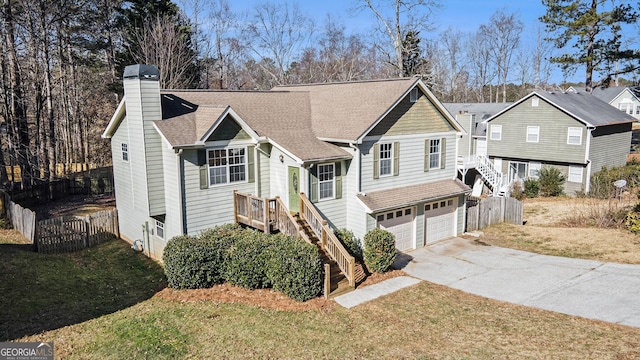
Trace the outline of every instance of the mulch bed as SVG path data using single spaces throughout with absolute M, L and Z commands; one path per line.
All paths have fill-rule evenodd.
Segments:
M 205 289 L 177 290 L 169 288 L 165 288 L 154 296 L 167 301 L 192 302 L 210 301 L 218 303 L 241 303 L 260 308 L 284 311 L 330 310 L 338 305 L 332 300 L 327 300 L 322 297 L 315 298 L 305 302 L 299 302 L 290 298 L 283 294 L 271 289 L 248 290 L 241 287 L 231 285 L 225 283 Z M 402 270 L 394 270 L 381 274 L 374 273 L 368 276 L 366 280 L 359 285 L 358 288 L 375 284 L 388 279 L 406 275 Z

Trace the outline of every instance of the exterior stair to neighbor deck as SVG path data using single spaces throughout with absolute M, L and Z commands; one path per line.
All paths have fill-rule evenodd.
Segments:
M 491 190 L 494 196 L 501 197 L 508 197 L 510 184 L 509 185 L 508 177 L 499 170 L 495 168 L 494 164 L 490 161 L 488 157 L 483 155 L 474 155 L 470 156 L 463 156 L 458 159 L 458 170 L 464 175 L 466 174 L 466 170 L 470 168 L 475 168 L 481 176 L 483 180 Z

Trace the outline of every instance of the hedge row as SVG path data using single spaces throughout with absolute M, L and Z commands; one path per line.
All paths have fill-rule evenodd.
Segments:
M 268 235 L 231 224 L 216 227 L 201 233 L 198 237 L 180 236 L 169 240 L 163 254 L 164 267 L 169 286 L 177 289 L 206 288 L 218 283 L 227 282 L 250 289 L 254 289 L 271 287 L 298 301 L 306 301 L 319 295 L 322 289 L 323 269 L 321 257 L 316 247 L 293 237 L 281 235 Z

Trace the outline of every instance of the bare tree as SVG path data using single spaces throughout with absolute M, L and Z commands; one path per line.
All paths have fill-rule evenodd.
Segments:
M 137 62 L 149 64 L 156 64 L 160 72 L 160 86 L 163 88 L 186 88 L 191 86 L 195 81 L 194 76 L 196 75 L 192 72 L 197 55 L 190 47 L 189 39 L 184 33 L 180 32 L 176 24 L 176 19 L 166 16 L 164 17 L 158 17 L 146 24 L 140 31 L 135 33 L 136 43 L 140 46 L 132 51 Z
M 469 60 L 470 78 L 470 84 L 472 87 L 472 91 L 476 93 L 476 101 L 481 102 L 486 102 L 485 91 L 485 87 L 491 84 L 497 73 L 494 65 L 491 59 L 491 48 L 487 39 L 483 32 L 479 31 L 468 39 L 467 46 L 467 55 Z M 491 101 L 491 95 L 488 100 Z
M 417 32 L 429 32 L 432 28 L 432 13 L 440 7 L 440 2 L 436 0 L 394 0 L 392 4 L 390 2 L 371 0 L 356 0 L 355 10 L 360 11 L 367 9 L 371 11 L 378 23 L 379 29 L 390 43 L 393 50 L 389 51 L 383 51 L 388 63 L 395 68 L 398 76 L 402 77 L 405 73 L 403 67 L 403 56 L 408 50 L 402 45 L 406 34 L 410 31 Z M 386 13 L 392 13 L 392 17 L 387 17 Z
M 507 80 L 513 56 L 520 43 L 520 35 L 523 29 L 523 22 L 513 14 L 508 14 L 503 10 L 498 10 L 491 16 L 488 24 L 481 25 L 479 30 L 487 40 L 491 50 L 492 58 L 495 62 L 497 66 L 498 76 L 502 86 L 502 101 L 507 102 Z M 496 94 L 496 103 L 498 98 L 498 94 Z
M 465 95 L 467 87 L 467 81 L 468 75 L 464 45 L 466 43 L 465 38 L 465 34 L 458 30 L 449 28 L 440 34 L 440 43 L 442 44 L 443 66 L 445 71 L 443 80 L 444 90 L 448 95 L 448 101 L 457 102 L 467 98 Z
M 267 73 L 276 84 L 288 83 L 288 76 L 287 71 L 289 67 L 301 54 L 303 49 L 306 48 L 313 35 L 314 23 L 310 18 L 301 13 L 297 5 L 290 5 L 286 2 L 282 3 L 272 3 L 264 2 L 254 7 L 252 14 L 252 20 L 243 30 L 244 37 L 246 46 L 257 56 L 263 60 L 268 59 L 272 61 L 261 61 L 257 62 L 261 69 Z

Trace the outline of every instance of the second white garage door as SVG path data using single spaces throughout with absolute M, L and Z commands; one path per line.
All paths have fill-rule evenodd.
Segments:
M 428 245 L 447 238 L 455 236 L 456 220 L 457 199 L 448 199 L 430 203 L 425 205 L 425 243 Z
M 378 214 L 377 218 L 379 227 L 388 231 L 395 235 L 396 242 L 396 248 L 401 251 L 409 250 L 414 248 L 414 235 L 415 231 L 414 214 L 413 208 L 404 208 L 406 209 L 396 210 L 382 214 Z

